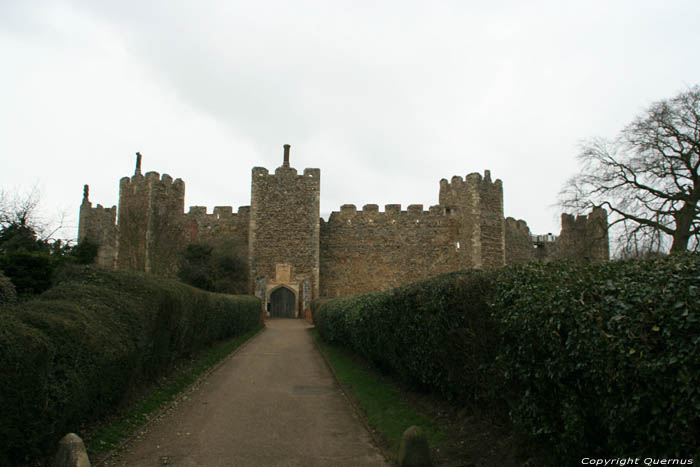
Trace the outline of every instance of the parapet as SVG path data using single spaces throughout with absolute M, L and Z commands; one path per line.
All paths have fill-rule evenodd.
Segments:
M 568 258 L 585 259 L 596 261 L 609 260 L 609 245 L 607 227 L 607 212 L 601 208 L 594 208 L 589 215 L 579 215 L 575 217 L 569 214 L 563 213 L 561 219 L 562 230 L 559 239 L 559 256 Z
M 499 178 L 492 182 L 490 170 L 485 170 L 484 175 L 475 172 L 466 175 L 464 179 L 460 176 L 453 176 L 450 181 L 444 178 L 440 180 L 439 200 L 441 206 L 458 207 L 467 203 L 471 203 L 470 199 L 474 199 L 477 195 L 483 199 L 485 198 L 496 199 L 502 196 L 502 182 Z
M 407 211 L 409 215 L 420 215 L 424 212 L 422 204 L 413 204 L 408 206 Z
M 282 167 L 276 167 L 274 175 L 277 176 L 297 176 L 297 172 L 296 168 L 280 166 Z
M 446 178 L 440 179 L 440 191 L 448 188 L 457 189 L 462 189 L 468 186 L 480 186 L 483 184 L 487 185 L 502 186 L 504 185 L 500 178 L 495 181 L 491 180 L 491 170 L 485 170 L 483 178 L 479 172 L 473 172 L 467 175 L 463 178 L 458 175 L 453 176 L 448 182 Z
M 171 176 L 165 173 L 161 176 L 158 172 L 150 171 L 145 174 L 145 176 L 138 173 L 130 177 L 122 177 L 120 180 L 120 189 L 124 190 L 130 187 L 135 191 L 139 187 L 145 183 L 154 186 L 160 187 L 167 191 L 173 191 L 184 194 L 185 184 L 183 180 L 179 178 L 174 180 Z
M 397 214 L 401 212 L 401 204 L 388 204 L 386 205 L 385 206 L 385 213 L 388 214 Z
M 187 214 L 197 216 L 204 216 L 207 214 L 207 210 L 206 206 L 190 206 L 189 210 Z
M 365 204 L 361 210 L 357 209 L 356 205 L 352 204 L 345 204 L 341 206 L 339 211 L 333 211 L 330 216 L 328 221 L 323 224 L 328 225 L 338 221 L 346 225 L 351 219 L 353 223 L 361 223 L 365 222 L 369 224 L 386 222 L 395 223 L 409 223 L 414 224 L 426 221 L 431 221 L 440 222 L 448 218 L 446 211 L 441 205 L 435 205 L 426 210 L 422 204 L 415 204 L 409 205 L 405 211 L 401 210 L 401 204 L 385 204 L 383 212 L 380 213 L 378 204 Z
M 250 212 L 250 206 L 242 206 L 238 208 L 237 213 L 234 213 L 232 206 L 217 206 L 213 208 L 212 214 L 207 214 L 207 207 L 203 206 L 190 206 L 186 215 L 201 218 L 208 217 L 212 220 L 219 220 L 234 219 L 239 216 L 248 216 Z
M 516 219 L 512 217 L 508 217 L 505 219 L 506 227 L 514 231 L 520 231 L 530 233 L 529 228 L 525 220 L 520 219 Z
M 345 216 L 352 215 L 354 215 L 357 211 L 356 206 L 353 204 L 343 204 L 340 209 L 340 213 Z
M 213 214 L 214 216 L 219 218 L 226 217 L 231 217 L 233 214 L 233 210 L 232 206 L 216 206 L 213 210 Z
M 304 177 L 320 178 L 320 169 L 318 168 L 305 168 L 303 174 Z
M 269 174 L 269 172 L 266 168 L 262 167 L 253 167 L 252 172 L 253 177 L 260 176 L 264 176 Z

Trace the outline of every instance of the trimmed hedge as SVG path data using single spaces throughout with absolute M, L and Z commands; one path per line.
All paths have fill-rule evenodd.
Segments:
M 515 426 L 542 443 L 551 454 L 551 464 L 568 464 L 582 456 L 697 457 L 697 441 L 700 437 L 700 254 L 688 254 L 645 261 L 610 262 L 597 265 L 571 262 L 539 263 L 509 266 L 498 270 L 454 273 L 390 291 L 335 299 L 314 308 L 314 320 L 324 340 L 348 347 L 411 384 L 464 402 L 506 408 Z
M 51 450 L 65 433 L 78 430 L 81 425 L 113 410 L 128 393 L 168 370 L 175 361 L 220 340 L 242 334 L 256 327 L 260 321 L 260 301 L 253 296 L 235 296 L 207 293 L 178 282 L 134 272 L 112 272 L 86 267 L 75 267 L 66 270 L 60 283 L 35 299 L 0 309 L 0 405 L 3 411 L 0 421 L 0 465 L 15 465 Z
M 488 369 L 481 364 L 497 346 L 486 298 L 490 296 L 494 272 L 465 271 L 445 275 L 392 290 L 338 298 L 324 302 L 320 307 L 316 302 L 312 306 L 313 320 L 323 339 L 330 343 L 345 346 L 373 362 L 379 369 L 397 374 L 402 380 L 418 388 L 437 391 L 447 398 L 481 398 L 489 376 Z
M 0 270 L 0 305 L 12 303 L 17 300 L 17 295 L 15 286 L 9 278 L 3 274 L 2 270 Z
M 52 278 L 58 264 L 58 260 L 54 257 L 45 252 L 37 252 L 17 251 L 6 255 L 0 256 L 0 267 L 10 279 L 14 285 L 18 296 L 23 297 L 27 297 L 41 293 L 51 287 L 52 283 Z

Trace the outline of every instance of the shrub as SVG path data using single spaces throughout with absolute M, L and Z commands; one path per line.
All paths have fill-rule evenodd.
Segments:
M 559 458 L 570 458 L 574 454 L 608 454 L 622 453 L 626 456 L 689 456 L 700 436 L 700 359 L 699 290 L 700 284 L 700 255 L 694 254 L 639 261 L 610 262 L 595 266 L 573 263 L 534 264 L 504 268 L 495 290 L 494 309 L 501 335 L 498 374 L 502 376 L 501 388 L 510 395 L 513 420 L 529 433 L 551 446 Z
M 378 367 L 396 374 L 404 381 L 420 389 L 437 391 L 446 397 L 473 401 L 482 399 L 488 379 L 488 366 L 484 364 L 496 351 L 497 336 L 486 300 L 493 283 L 493 272 L 467 271 L 446 275 L 393 290 L 333 299 L 321 305 L 315 302 L 313 320 L 324 340 L 347 347 L 371 361 Z
M 98 253 L 99 245 L 85 238 L 79 242 L 76 246 L 72 247 L 69 254 L 74 258 L 76 263 L 84 265 L 92 264 L 94 263 Z
M 700 257 L 699 253 L 650 259 L 590 264 L 572 262 L 536 263 L 509 266 L 496 271 L 475 271 L 450 274 L 389 291 L 340 298 L 314 304 L 314 322 L 325 340 L 350 348 L 413 385 L 465 402 L 506 409 L 516 427 L 546 445 L 554 465 L 568 464 L 585 455 L 639 457 L 697 457 L 697 441 L 700 437 L 700 284 Z
M 0 306 L 5 304 L 14 303 L 17 298 L 16 290 L 11 280 L 0 271 Z
M 130 392 L 163 373 L 177 360 L 222 339 L 242 334 L 259 325 L 260 301 L 253 296 L 229 296 L 204 292 L 178 282 L 134 272 L 112 272 L 86 267 L 72 267 L 63 272 L 60 283 L 35 299 L 0 308 L 0 407 L 4 408 L 0 422 L 0 453 L 5 453 L 6 459 L 0 458 L 0 465 L 20 463 L 26 455 L 36 456 L 56 443 L 65 433 L 78 430 L 82 424 L 108 413 Z
M 179 265 L 178 278 L 184 282 L 201 289 L 221 293 L 246 293 L 248 286 L 247 264 L 243 260 L 230 253 L 226 253 L 207 244 L 189 244 L 181 256 Z
M 17 293 L 20 297 L 24 297 L 38 294 L 46 290 L 51 286 L 52 278 L 55 268 L 55 262 L 49 254 L 37 252 L 29 252 L 20 250 L 0 257 L 0 267 L 11 280 L 15 287 Z

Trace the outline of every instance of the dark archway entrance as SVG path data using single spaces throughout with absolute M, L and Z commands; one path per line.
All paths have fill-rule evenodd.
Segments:
M 273 291 L 270 296 L 270 317 L 276 317 L 295 318 L 295 296 L 292 291 L 285 287 L 280 287 Z

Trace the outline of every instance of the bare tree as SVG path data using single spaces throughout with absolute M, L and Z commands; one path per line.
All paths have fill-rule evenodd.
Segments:
M 27 193 L 21 193 L 17 191 L 10 191 L 0 188 L 0 230 L 11 228 L 32 231 L 40 241 L 50 244 L 57 242 L 68 245 L 71 241 L 54 237 L 64 229 L 67 216 L 65 212 L 59 212 L 55 219 L 47 220 L 41 216 L 39 207 L 41 195 L 39 189 L 35 186 Z
M 597 138 L 583 142 L 578 157 L 582 167 L 580 173 L 569 180 L 559 195 L 562 207 L 580 212 L 596 207 L 606 208 L 611 214 L 610 227 L 616 225 L 623 254 L 633 255 L 645 252 L 666 250 L 670 242 L 670 252 L 698 250 L 700 235 L 700 212 L 698 204 L 700 197 L 700 86 L 696 85 L 670 99 L 654 103 L 621 131 L 617 138 L 611 140 Z
M 35 186 L 27 196 L 21 196 L 17 193 L 10 193 L 0 187 L 0 228 L 4 228 L 13 225 L 35 229 L 38 227 L 36 217 L 36 212 L 39 202 L 39 193 Z

